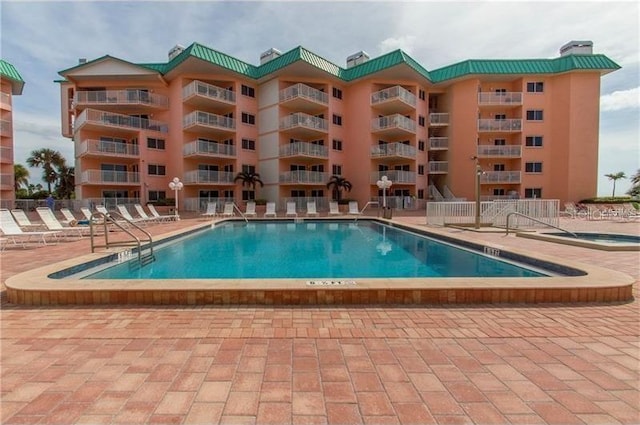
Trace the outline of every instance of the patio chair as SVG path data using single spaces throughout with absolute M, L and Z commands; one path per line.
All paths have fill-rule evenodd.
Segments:
M 307 204 L 306 216 L 312 216 L 317 217 L 318 215 L 318 213 L 316 207 L 316 202 L 314 201 L 308 201 Z
M 154 205 L 152 204 L 148 204 L 147 206 L 152 216 L 156 218 L 159 221 L 167 221 L 176 220 L 176 215 L 162 215 L 156 210 Z
M 351 215 L 360 215 L 362 214 L 359 209 L 357 201 L 350 201 L 348 205 L 349 207 L 348 214 Z
M 158 218 L 154 217 L 148 215 L 144 209 L 141 204 L 134 204 L 134 208 L 139 217 L 143 219 L 145 222 L 150 223 L 156 223 L 160 221 Z
M 235 204 L 232 202 L 226 202 L 224 206 L 223 212 L 222 215 L 224 217 L 231 217 L 235 216 L 235 212 L 234 210 Z
M 11 213 L 19 226 L 24 230 L 43 230 L 45 227 L 43 223 L 35 223 L 30 221 L 24 210 L 20 209 L 11 209 Z
M 257 216 L 256 211 L 256 203 L 253 201 L 249 201 L 246 205 L 246 209 L 244 213 L 245 216 L 250 217 L 255 217 Z
M 266 209 L 264 214 L 263 217 L 275 217 L 277 216 L 276 211 L 276 206 L 275 202 L 267 202 L 266 205 Z
M 201 214 L 204 217 L 212 217 L 212 218 L 217 216 L 217 203 L 215 202 L 207 202 L 207 207 L 205 212 Z
M 117 207 L 118 211 L 123 218 L 132 223 L 139 224 L 145 224 L 149 221 L 142 218 L 134 218 L 130 213 L 126 207 L 125 205 L 119 204 L 121 205 L 117 205 Z
M 60 211 L 65 219 L 60 221 L 63 225 L 72 226 L 76 225 L 82 220 L 78 220 L 68 208 L 61 208 Z
M 0 209 L 0 230 L 5 238 L 17 245 L 19 241 L 24 247 L 24 243 L 33 241 L 34 240 L 38 241 L 45 245 L 47 244 L 47 237 L 52 238 L 56 238 L 60 232 L 56 231 L 23 231 L 15 220 L 9 209 Z
M 286 205 L 286 216 L 288 217 L 290 216 L 297 217 L 296 204 L 295 202 L 287 202 Z
M 334 201 L 330 201 L 329 206 L 329 215 L 340 215 L 339 206 L 338 202 Z
M 89 229 L 85 227 L 86 228 L 76 227 L 64 227 L 58 220 L 55 216 L 53 212 L 47 207 L 38 207 L 36 211 L 40 218 L 43 222 L 48 230 L 60 232 L 60 235 L 65 236 L 76 236 L 80 238 L 86 235 Z

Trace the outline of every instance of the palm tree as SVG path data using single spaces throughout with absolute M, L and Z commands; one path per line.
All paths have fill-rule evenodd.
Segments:
M 14 164 L 14 186 L 15 192 L 18 192 L 23 186 L 26 187 L 29 185 L 29 173 L 28 169 L 21 164 Z
M 58 179 L 56 191 L 59 199 L 71 199 L 71 195 L 74 193 L 75 187 L 75 171 L 74 167 L 69 167 L 65 164 L 63 164 L 58 167 Z
M 51 193 L 51 185 L 55 183 L 58 178 L 58 175 L 55 169 L 64 164 L 64 159 L 60 152 L 46 148 L 36 150 L 32 151 L 26 161 L 29 166 L 34 168 L 43 167 L 43 175 L 42 179 L 47 185 L 48 192 Z
M 325 187 L 332 190 L 334 194 L 334 197 L 338 202 L 341 198 L 341 194 L 342 190 L 349 192 L 352 188 L 352 184 L 342 176 L 334 175 L 330 177 L 330 180 Z
M 254 172 L 240 172 L 234 177 L 234 182 L 241 180 L 242 182 L 242 187 L 247 186 L 255 190 L 256 184 L 259 184 L 262 188 L 264 185 L 259 174 Z
M 638 169 L 635 174 L 631 177 L 632 186 L 627 192 L 628 195 L 632 196 L 636 196 L 640 195 L 640 169 Z
M 615 173 L 605 174 L 605 178 L 606 177 L 613 181 L 613 189 L 612 198 L 616 197 L 615 196 L 615 191 L 616 181 L 619 179 L 625 179 L 626 177 L 625 173 L 623 172 L 619 172 Z

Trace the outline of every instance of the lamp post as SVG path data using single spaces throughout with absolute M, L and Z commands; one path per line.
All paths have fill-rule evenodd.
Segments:
M 477 156 L 473 156 L 471 159 L 475 160 L 475 173 L 476 177 L 475 186 L 475 229 L 480 229 L 480 211 L 481 207 L 480 196 L 481 193 L 480 188 L 480 184 L 481 176 L 483 173 L 482 169 L 479 163 L 479 160 Z
M 174 190 L 175 196 L 175 208 L 174 212 L 176 220 L 179 220 L 178 207 L 178 192 L 183 189 L 183 184 L 178 177 L 174 177 L 174 178 L 169 184 L 169 189 Z
M 383 194 L 383 218 L 391 218 L 391 214 L 387 211 L 386 196 L 386 190 L 390 188 L 392 185 L 392 181 L 388 179 L 386 175 L 381 177 L 381 180 L 377 181 L 377 186 L 382 190 Z

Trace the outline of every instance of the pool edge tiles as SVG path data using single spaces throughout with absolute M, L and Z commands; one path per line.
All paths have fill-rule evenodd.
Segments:
M 640 251 L 640 243 L 611 243 L 599 242 L 582 239 L 577 239 L 541 232 L 518 232 L 516 235 L 520 237 L 544 241 L 561 244 L 605 251 Z M 591 234 L 600 234 L 596 232 L 591 232 Z M 618 235 L 621 236 L 634 236 L 632 235 Z M 588 232 L 578 232 L 579 234 Z
M 520 250 L 487 244 L 485 248 L 511 254 L 586 272 L 581 276 L 562 276 L 531 278 L 386 278 L 352 279 L 356 284 L 308 285 L 309 279 L 207 279 L 127 280 L 102 279 L 89 281 L 78 279 L 50 279 L 51 274 L 91 261 L 98 260 L 113 253 L 90 254 L 43 267 L 11 277 L 6 281 L 8 302 L 26 305 L 188 305 L 230 305 L 234 304 L 255 305 L 410 304 L 475 304 L 480 303 L 623 302 L 632 299 L 632 287 L 634 280 L 626 274 L 590 265 L 549 257 Z M 208 227 L 199 225 L 160 236 L 157 243 Z M 431 236 L 433 232 L 425 232 L 423 228 L 402 223 L 400 227 Z M 458 237 L 446 236 L 452 240 L 469 244 L 479 244 Z

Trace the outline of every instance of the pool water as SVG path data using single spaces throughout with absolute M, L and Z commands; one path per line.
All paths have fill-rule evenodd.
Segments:
M 593 242 L 611 244 L 640 244 L 640 236 L 616 234 L 588 233 L 575 233 L 578 239 Z M 557 232 L 555 233 L 546 233 L 553 236 L 562 237 L 570 239 L 575 239 L 571 234 Z
M 412 233 L 376 222 L 362 221 L 355 222 L 305 221 L 298 222 L 225 222 L 159 247 L 155 251 L 156 261 L 142 267 L 136 266 L 136 260 L 131 260 L 88 275 L 86 279 L 204 279 L 296 278 L 319 279 L 404 277 L 536 277 L 549 275 L 540 271 Z

